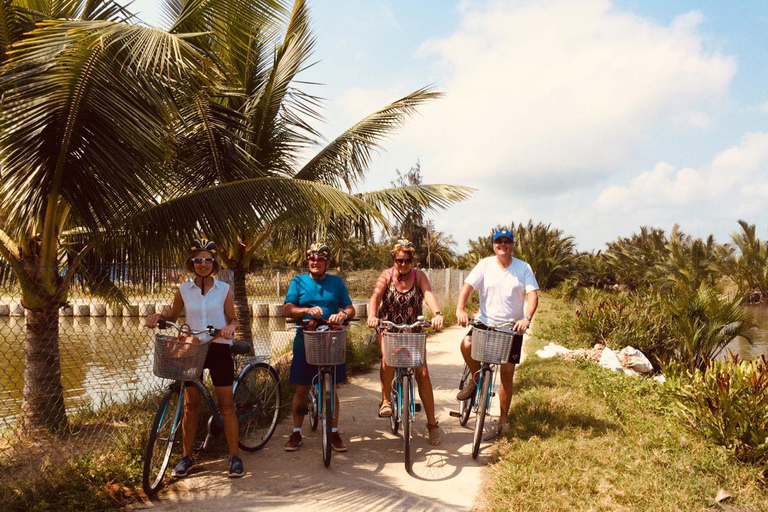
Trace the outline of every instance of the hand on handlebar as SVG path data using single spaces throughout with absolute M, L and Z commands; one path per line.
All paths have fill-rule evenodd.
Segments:
M 370 328 L 377 328 L 379 324 L 379 318 L 378 318 L 374 316 L 369 316 L 367 320 L 367 326 Z
M 161 319 L 162 318 L 160 314 L 154 313 L 155 314 L 151 314 L 146 317 L 146 326 L 149 328 L 153 328 L 157 327 L 158 323 Z
M 328 319 L 328 323 L 333 324 L 342 324 L 348 318 L 347 315 L 342 312 L 341 312 L 330 315 Z
M 230 325 L 225 325 L 227 326 L 222 327 L 218 332 L 219 337 L 229 340 L 232 339 L 236 331 L 236 327 L 234 327 Z
M 435 331 L 439 331 L 442 329 L 444 320 L 442 315 L 434 315 L 431 321 L 431 326 Z
M 513 329 L 519 334 L 524 334 L 529 327 L 531 323 L 530 320 L 524 318 L 524 319 L 517 321 L 514 325 Z
M 463 310 L 461 310 L 457 308 L 456 313 L 457 318 L 457 322 L 460 326 L 465 327 L 469 324 L 469 315 Z

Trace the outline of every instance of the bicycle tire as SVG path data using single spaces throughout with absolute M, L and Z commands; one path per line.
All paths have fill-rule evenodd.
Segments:
M 404 444 L 405 464 L 406 471 L 410 473 L 412 465 L 411 442 L 411 424 L 412 420 L 411 415 L 411 403 L 413 399 L 411 385 L 411 377 L 406 373 L 402 378 L 402 428 Z
M 461 426 L 465 426 L 468 422 L 473 405 L 474 395 L 471 396 L 471 397 L 465 400 L 459 400 L 459 420 Z M 469 368 L 465 363 L 464 369 L 459 386 L 459 390 L 463 389 L 465 383 L 471 378 Z
M 491 371 L 485 367 L 481 373 L 480 393 L 478 396 L 478 407 L 476 415 L 476 420 L 473 438 L 472 458 L 476 459 L 479 453 L 480 445 L 482 441 L 484 425 L 489 398 L 491 380 Z
M 318 427 L 319 419 L 318 400 L 318 394 L 316 385 L 313 384 L 310 388 L 308 395 L 308 413 L 310 426 L 312 431 L 316 431 Z
M 396 435 L 399 429 L 399 419 L 400 411 L 399 398 L 398 389 L 397 391 L 399 380 L 397 379 L 393 379 L 389 397 L 391 406 L 391 414 L 389 418 L 390 422 L 390 426 L 392 433 Z
M 243 369 L 239 375 L 233 391 L 234 395 L 235 408 L 238 419 L 238 444 L 241 449 L 250 452 L 261 449 L 269 440 L 275 431 L 279 418 L 281 403 L 281 384 L 277 371 L 269 364 L 262 362 L 248 365 Z
M 145 451 L 142 484 L 143 489 L 148 496 L 154 496 L 162 486 L 175 443 L 177 435 L 180 430 L 183 413 L 183 399 L 180 392 L 181 386 L 177 383 L 171 386 L 160 401 L 150 432 Z
M 332 447 L 332 435 L 333 415 L 332 402 L 333 402 L 331 377 L 330 373 L 322 373 L 322 397 L 323 403 L 322 426 L 322 439 L 323 461 L 325 467 L 329 467 L 331 461 Z

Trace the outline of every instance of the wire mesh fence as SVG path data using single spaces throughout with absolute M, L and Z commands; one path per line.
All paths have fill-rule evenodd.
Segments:
M 125 433 L 130 417 L 140 412 L 150 417 L 166 381 L 155 376 L 152 371 L 155 330 L 147 328 L 145 318 L 152 313 L 169 314 L 177 285 L 190 277 L 182 268 L 138 269 L 125 266 L 94 270 L 90 276 L 99 275 L 117 286 L 128 300 L 127 304 L 111 304 L 95 298 L 81 282 L 72 287 L 66 305 L 57 309 L 46 344 L 57 349 L 48 353 L 47 368 L 60 367 L 60 377 L 40 374 L 40 367 L 30 363 L 37 355 L 30 349 L 40 332 L 30 326 L 31 313 L 22 306 L 22 290 L 13 278 L 0 280 L 0 454 L 0 468 L 14 467 L 14 460 L 48 446 L 42 458 L 63 457 L 99 449 Z M 282 303 L 291 279 L 305 269 L 264 269 L 249 273 L 246 278 L 247 308 L 251 313 L 252 341 L 256 355 L 269 356 L 273 365 L 285 368 L 289 363 L 294 334 L 286 326 L 282 313 Z M 30 428 L 24 419 L 30 412 L 26 410 L 41 386 L 60 381 L 67 426 L 52 433 Z M 380 270 L 347 271 L 343 275 L 359 317 L 365 318 L 367 301 Z M 450 270 L 427 270 L 434 291 L 439 301 L 456 296 L 463 280 L 462 271 Z M 224 269 L 218 279 L 232 283 L 232 273 Z M 43 388 L 42 393 L 57 394 Z

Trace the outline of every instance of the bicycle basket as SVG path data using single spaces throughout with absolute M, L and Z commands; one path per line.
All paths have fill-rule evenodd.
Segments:
M 306 359 L 309 364 L 318 366 L 344 364 L 346 353 L 347 332 L 344 328 L 343 330 L 311 331 L 304 331 L 304 340 Z
M 508 362 L 514 336 L 510 333 L 473 328 L 472 335 L 471 356 L 474 360 L 486 363 L 501 364 Z
M 419 367 L 425 365 L 426 339 L 426 333 L 413 333 L 383 332 L 383 349 L 385 362 L 388 366 L 395 367 Z
M 153 367 L 153 372 L 157 377 L 176 380 L 195 380 L 202 372 L 210 343 L 208 342 L 193 343 L 178 341 L 175 337 L 161 334 L 155 334 L 155 353 Z

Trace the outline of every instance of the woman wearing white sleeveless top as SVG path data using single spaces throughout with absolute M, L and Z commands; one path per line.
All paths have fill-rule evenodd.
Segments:
M 234 407 L 233 390 L 234 364 L 229 349 L 238 323 L 234 306 L 233 294 L 228 284 L 213 278 L 219 269 L 216 244 L 210 241 L 196 239 L 191 242 L 190 251 L 185 262 L 186 268 L 195 274 L 195 278 L 180 285 L 175 297 L 170 314 L 164 317 L 158 314 L 148 315 L 147 326 L 153 329 L 161 319 L 175 322 L 184 308 L 186 322 L 192 330 L 202 330 L 211 325 L 220 332 L 215 339 L 207 334 L 199 335 L 200 341 L 211 341 L 204 367 L 209 369 L 219 407 L 224 423 L 224 429 L 230 456 L 229 477 L 241 477 L 244 473 L 243 464 L 238 451 L 238 422 Z M 192 385 L 187 383 L 184 402 L 184 416 L 182 421 L 183 445 L 183 455 L 172 472 L 175 477 L 185 477 L 194 463 L 192 455 L 201 403 L 200 392 Z

